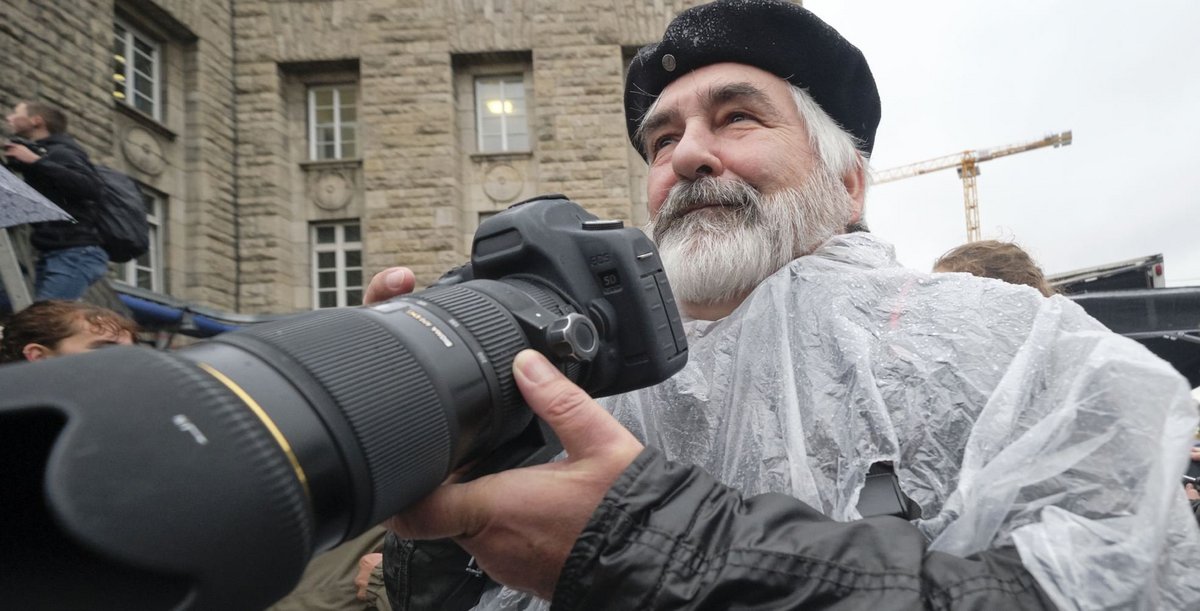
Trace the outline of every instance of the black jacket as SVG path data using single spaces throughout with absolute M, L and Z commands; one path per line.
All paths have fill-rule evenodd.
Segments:
M 714 480 L 700 469 L 668 462 L 657 450 L 647 448 L 614 484 L 575 544 L 557 585 L 552 608 L 572 611 L 590 609 L 836 609 L 840 611 L 875 611 L 909 609 L 1054 609 L 1012 549 L 995 550 L 964 558 L 927 550 L 927 541 L 914 525 L 896 517 L 879 517 L 844 523 L 833 521 L 793 497 L 771 493 L 748 498 Z
M 102 185 L 85 152 L 70 135 L 63 133 L 52 135 L 35 143 L 47 151 L 40 159 L 31 164 L 14 164 L 14 169 L 21 172 L 27 183 L 75 218 L 77 222 L 55 221 L 34 224 L 31 239 L 33 246 L 41 251 L 57 250 L 65 248 L 101 244 L 94 226 L 94 209 L 100 197 Z
M 854 611 L 929 609 L 1055 609 L 1011 548 L 989 551 L 967 558 L 927 550 L 926 538 L 909 522 L 895 517 L 871 518 L 847 523 L 835 522 L 795 498 L 774 493 L 747 498 L 697 468 L 668 462 L 657 449 L 647 448 L 610 489 L 572 549 L 556 587 L 552 610 L 792 609 Z M 488 582 L 465 572 L 468 556 L 448 542 L 394 542 L 391 550 L 385 549 L 385 573 L 394 610 L 469 609 Z

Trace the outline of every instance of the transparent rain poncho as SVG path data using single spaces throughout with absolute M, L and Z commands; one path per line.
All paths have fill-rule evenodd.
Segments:
M 1016 545 L 1023 563 L 1061 609 L 1137 608 L 1175 609 L 1200 607 L 1200 532 L 1179 484 L 1197 422 L 1197 409 L 1181 376 L 1138 344 L 1110 332 L 1067 298 L 1044 298 L 1034 290 L 962 274 L 925 274 L 900 267 L 890 246 L 867 233 L 836 236 L 812 255 L 797 259 L 762 283 L 736 311 L 718 322 L 688 321 L 688 367 L 661 385 L 600 401 L 636 436 L 674 461 L 698 466 L 748 496 L 772 491 L 792 495 L 838 521 L 859 519 L 855 506 L 869 465 L 892 460 L 902 488 L 922 508 L 916 523 L 936 550 L 964 557 L 987 549 Z M 508 590 L 486 593 L 480 608 L 544 608 L 548 605 Z

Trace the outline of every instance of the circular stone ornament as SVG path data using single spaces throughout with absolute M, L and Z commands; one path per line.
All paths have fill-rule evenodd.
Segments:
M 319 207 L 325 210 L 333 211 L 342 209 L 350 202 L 353 192 L 352 184 L 342 171 L 327 171 L 320 172 L 314 182 L 313 202 Z
M 501 203 L 513 201 L 521 192 L 524 186 L 524 177 L 517 169 L 508 164 L 497 164 L 488 169 L 485 174 L 483 188 L 486 195 L 495 202 Z
M 122 150 L 126 159 L 137 169 L 147 174 L 157 176 L 163 171 L 166 165 L 161 144 L 157 138 L 147 130 L 134 125 L 127 130 L 122 141 Z

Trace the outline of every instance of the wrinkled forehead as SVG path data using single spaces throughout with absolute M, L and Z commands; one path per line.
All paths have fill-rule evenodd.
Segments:
M 707 103 L 723 101 L 735 98 L 751 98 L 762 97 L 767 101 L 779 104 L 791 99 L 790 86 L 782 79 L 764 70 L 744 64 L 732 63 L 719 63 L 703 67 L 682 76 L 666 86 L 656 100 L 654 106 L 676 105 L 682 102 L 696 102 Z

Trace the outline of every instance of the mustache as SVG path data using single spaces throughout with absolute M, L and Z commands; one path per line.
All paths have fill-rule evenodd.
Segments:
M 730 209 L 745 224 L 752 224 L 758 219 L 763 199 L 763 194 L 749 184 L 740 180 L 726 180 L 706 177 L 693 180 L 681 180 L 672 187 L 655 217 L 649 224 L 653 240 L 657 242 L 666 234 L 679 225 L 687 214 L 706 207 L 719 207 Z

